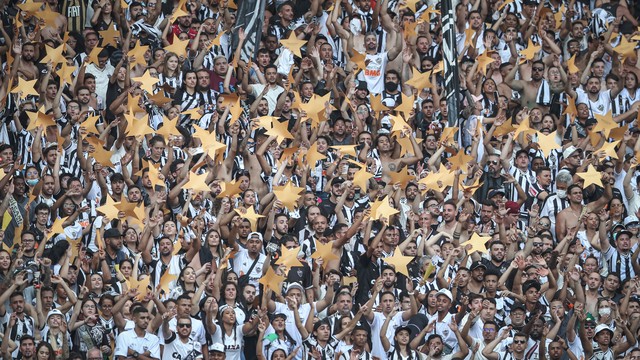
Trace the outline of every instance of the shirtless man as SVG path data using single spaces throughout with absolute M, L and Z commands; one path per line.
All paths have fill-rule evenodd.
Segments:
M 34 43 L 24 43 L 21 48 L 17 43 L 13 48 L 17 61 L 19 58 L 18 66 L 18 70 L 19 74 L 23 75 L 25 79 L 30 80 L 36 79 L 40 75 L 39 71 L 37 67 L 34 63 L 35 47 Z
M 582 205 L 583 195 L 581 187 L 576 184 L 570 185 L 567 190 L 567 198 L 570 204 L 569 207 L 561 211 L 556 218 L 556 239 L 561 240 L 566 236 L 567 230 L 578 226 L 580 218 L 585 214 L 592 212 L 598 213 L 612 198 L 612 189 L 609 183 L 609 175 L 602 171 L 602 182 L 604 185 L 605 191 L 602 197 L 597 200 L 586 205 Z
M 388 182 L 392 179 L 388 175 L 389 172 L 397 172 L 405 166 L 412 165 L 420 161 L 423 157 L 422 151 L 413 134 L 410 134 L 409 138 L 413 148 L 414 155 L 412 156 L 408 155 L 397 159 L 392 158 L 394 147 L 388 134 L 379 134 L 373 145 L 377 151 L 379 156 L 379 165 L 382 169 L 383 177 L 383 181 Z M 366 141 L 365 146 L 360 153 L 360 161 L 371 161 L 371 157 L 366 154 L 370 154 L 369 145 Z
M 504 83 L 508 85 L 512 89 L 519 92 L 521 95 L 520 100 L 522 106 L 530 108 L 538 106 L 537 98 L 539 89 L 543 82 L 543 77 L 545 69 L 545 64 L 541 61 L 535 61 L 531 66 L 531 81 L 519 80 L 515 80 L 515 76 L 520 68 L 520 59 L 518 59 L 515 65 L 508 74 L 504 80 Z M 542 111 L 548 112 L 548 107 Z

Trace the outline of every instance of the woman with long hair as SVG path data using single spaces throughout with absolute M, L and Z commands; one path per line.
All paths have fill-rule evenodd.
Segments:
M 71 318 L 69 322 L 69 328 L 73 333 L 73 351 L 79 352 L 85 356 L 87 351 L 94 347 L 98 347 L 106 355 L 111 354 L 111 348 L 107 330 L 102 325 L 99 321 L 98 304 L 93 300 L 86 297 L 89 293 L 87 288 L 83 286 L 80 296 L 83 300 L 77 302 Z
M 244 336 L 254 331 L 258 325 L 258 319 L 264 315 L 262 313 L 258 316 L 243 324 L 237 322 L 236 313 L 233 308 L 224 305 L 220 307 L 218 318 L 218 324 L 212 324 L 217 328 L 214 335 L 214 341 L 218 343 L 222 343 L 225 349 L 226 356 L 226 360 L 240 360 L 244 341 Z
M 204 98 L 200 92 L 196 90 L 197 84 L 197 73 L 193 70 L 187 70 L 182 75 L 181 87 L 177 89 L 173 97 L 173 104 L 179 106 L 180 111 L 183 113 L 186 111 L 199 108 L 204 102 Z M 190 115 L 182 115 L 180 119 L 180 123 L 183 127 L 192 121 Z
M 6 250 L 2 249 L 0 252 L 0 288 L 7 282 L 10 280 L 10 271 L 12 267 L 12 261 L 10 253 Z
M 158 85 L 159 87 L 166 84 L 170 86 L 175 89 L 181 87 L 182 83 L 182 76 L 180 60 L 178 56 L 174 53 L 170 52 L 164 55 L 164 59 L 162 67 L 162 71 L 159 75 L 160 82 Z
M 196 282 L 197 277 L 196 272 L 191 266 L 187 266 L 181 270 L 178 278 L 177 285 L 174 289 L 172 289 L 168 297 L 172 299 L 177 299 L 181 295 L 187 292 L 195 292 L 198 290 L 198 286 Z
M 59 360 L 64 358 L 57 358 L 55 355 L 54 350 L 50 344 L 46 341 L 40 341 L 40 342 L 36 348 L 35 355 L 36 353 L 36 360 Z

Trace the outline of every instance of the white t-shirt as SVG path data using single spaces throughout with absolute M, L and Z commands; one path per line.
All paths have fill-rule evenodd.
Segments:
M 206 344 L 206 335 L 205 331 L 204 326 L 201 320 L 196 319 L 192 317 L 191 319 L 192 325 L 192 330 L 190 336 L 191 339 L 193 339 L 201 344 Z M 175 333 L 177 326 L 177 320 L 175 317 L 169 321 L 169 328 Z M 165 345 L 165 338 L 162 327 L 161 325 L 158 332 L 158 336 L 160 337 L 160 343 Z
M 383 53 L 372 54 L 367 54 L 364 61 L 369 60 L 369 62 L 366 66 L 365 70 L 359 74 L 358 79 L 366 81 L 368 88 L 371 93 L 376 95 L 382 93 L 384 89 L 384 77 L 386 68 L 388 61 L 388 52 L 381 52 Z
M 116 338 L 116 345 L 114 353 L 114 357 L 120 356 L 127 357 L 128 350 L 129 348 L 141 354 L 149 351 L 152 358 L 160 359 L 160 346 L 159 339 L 156 335 L 146 332 L 145 333 L 144 337 L 138 337 L 134 330 L 130 330 L 122 333 Z
M 188 356 L 192 356 L 188 359 L 198 360 L 196 359 L 203 359 L 202 348 L 201 343 L 194 340 L 190 337 L 186 343 L 177 337 L 175 331 L 171 337 L 165 341 L 162 359 L 163 360 L 187 359 Z
M 225 331 L 220 326 L 216 324 L 216 331 L 213 337 L 213 343 L 221 343 L 224 345 L 226 357 L 226 360 L 241 360 L 242 352 L 244 345 L 244 334 L 242 329 L 244 324 L 237 325 L 231 335 L 227 335 Z
M 273 114 L 276 108 L 277 102 L 279 95 L 285 90 L 281 86 L 277 86 L 274 88 L 270 88 L 267 92 L 263 98 L 267 100 L 269 108 L 269 114 Z M 252 90 L 251 94 L 256 97 L 260 95 L 264 89 L 265 85 L 259 84 L 251 84 Z
M 240 276 L 247 274 L 253 263 L 255 259 L 251 259 L 247 250 L 241 247 L 240 247 L 234 258 L 233 265 L 233 270 Z M 258 290 L 258 281 L 261 277 L 264 264 L 266 257 L 264 254 L 260 253 L 258 256 L 258 260 L 256 264 L 248 275 L 249 277 L 249 283 L 254 285 Z
M 598 95 L 598 99 L 594 102 L 589 99 L 587 92 L 580 88 L 576 88 L 577 99 L 576 104 L 585 103 L 589 108 L 591 116 L 596 115 L 604 115 L 608 113 L 611 108 L 611 90 L 601 91 Z
M 373 320 L 370 324 L 372 337 L 371 338 L 372 346 L 371 355 L 382 360 L 387 360 L 387 352 L 385 352 L 379 336 L 381 333 L 382 327 L 387 317 L 383 313 L 377 312 L 373 312 L 374 316 Z M 394 341 L 395 329 L 403 324 L 402 312 L 398 312 L 391 320 L 387 328 L 386 336 L 392 346 L 394 345 Z

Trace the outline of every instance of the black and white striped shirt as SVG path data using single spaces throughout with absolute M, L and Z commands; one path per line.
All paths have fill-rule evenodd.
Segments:
M 633 251 L 629 251 L 626 255 L 622 253 L 615 248 L 611 246 L 604 254 L 608 264 L 609 272 L 613 273 L 618 275 L 622 284 L 627 280 L 635 277 L 635 272 L 633 267 L 632 252 Z

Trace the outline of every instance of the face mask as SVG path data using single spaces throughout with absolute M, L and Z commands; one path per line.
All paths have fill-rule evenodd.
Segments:
M 562 199 L 566 198 L 566 190 L 564 190 L 558 189 L 557 192 L 557 196 Z
M 602 316 L 609 316 L 611 313 L 611 308 L 607 307 L 603 308 L 600 308 L 598 311 L 599 315 Z
M 396 83 L 392 82 L 386 82 L 385 85 L 385 90 L 388 92 L 396 91 L 398 87 L 398 85 Z
M 26 182 L 27 185 L 31 187 L 33 187 L 38 184 L 39 180 L 40 179 L 27 179 Z

